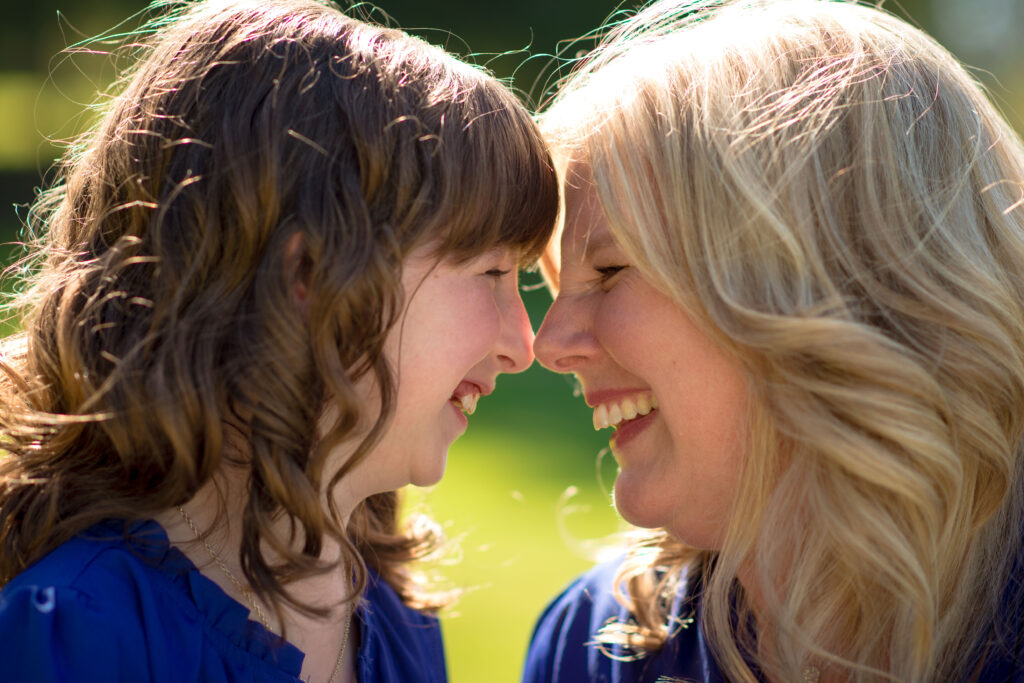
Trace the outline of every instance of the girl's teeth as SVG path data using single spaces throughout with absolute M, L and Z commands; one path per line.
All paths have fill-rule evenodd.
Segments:
M 475 412 L 479 398 L 479 394 L 468 394 L 459 398 L 457 401 L 461 410 L 463 410 L 466 414 L 471 415 Z
M 651 402 L 649 397 L 645 395 L 638 397 L 637 402 L 637 412 L 641 415 L 645 415 L 649 413 L 651 409 Z
M 606 407 L 603 404 L 595 408 L 593 416 L 594 426 L 595 430 L 600 430 L 608 427 L 608 412 Z

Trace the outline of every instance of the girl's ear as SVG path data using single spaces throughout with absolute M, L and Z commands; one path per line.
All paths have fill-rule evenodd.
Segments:
M 304 237 L 301 232 L 297 232 L 290 236 L 285 246 L 284 263 L 284 271 L 286 286 L 290 289 L 293 302 L 304 315 L 308 313 L 309 295 L 310 261 L 306 251 Z

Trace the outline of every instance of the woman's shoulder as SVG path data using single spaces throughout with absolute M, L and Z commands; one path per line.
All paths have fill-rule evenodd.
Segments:
M 998 617 L 994 624 L 988 637 L 979 644 L 979 673 L 974 680 L 984 683 L 1009 682 L 1016 683 L 1024 683 L 1024 552 L 1017 562 L 1006 583 L 998 610 Z
M 573 580 L 551 601 L 539 617 L 532 636 L 524 669 L 524 683 L 588 680 L 600 682 L 611 681 L 612 663 L 593 642 L 595 634 L 610 619 L 626 617 L 627 613 L 614 597 L 613 586 L 620 560 L 598 564 Z
M 666 676 L 698 681 L 717 681 L 717 671 L 699 626 L 699 596 L 693 583 L 682 578 L 680 591 L 673 602 L 671 635 L 662 649 L 638 655 L 617 645 L 598 643 L 595 636 L 609 622 L 629 620 L 629 612 L 615 597 L 615 583 L 622 562 L 620 558 L 597 565 L 571 582 L 548 606 L 539 618 L 532 637 L 524 668 L 523 683 L 566 683 L 584 680 L 600 683 L 645 683 Z
M 615 598 L 613 590 L 621 559 L 599 564 L 572 580 L 548 605 L 538 620 L 533 639 L 551 642 L 555 640 L 554 635 L 563 640 L 568 633 L 579 632 L 590 640 L 595 632 L 611 618 L 625 617 L 628 613 Z
M 407 606 L 388 583 L 372 570 L 357 614 L 362 639 L 357 666 L 360 680 L 369 683 L 377 681 L 401 681 L 411 683 L 442 683 L 447 680 L 446 668 L 440 624 L 436 616 L 424 613 Z

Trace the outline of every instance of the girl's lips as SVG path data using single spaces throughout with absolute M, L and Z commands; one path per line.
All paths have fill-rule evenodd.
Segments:
M 649 426 L 658 415 L 659 411 L 655 409 L 647 414 L 621 423 L 618 428 L 614 431 L 609 440 L 613 448 L 620 448 L 633 439 Z
M 468 418 L 460 403 L 453 399 L 450 399 L 448 403 L 455 414 L 463 430 L 465 430 L 468 426 Z
M 482 387 L 474 382 L 464 380 L 457 386 L 450 399 L 453 404 L 467 414 L 471 415 L 475 412 L 478 400 L 482 395 L 486 395 L 490 393 L 490 389 L 486 389 Z

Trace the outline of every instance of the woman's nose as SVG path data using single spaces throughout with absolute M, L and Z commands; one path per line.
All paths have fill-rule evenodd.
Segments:
M 551 305 L 539 330 L 534 341 L 533 348 L 537 358 L 542 365 L 552 371 L 564 373 L 575 372 L 579 367 L 597 354 L 600 348 L 592 332 L 592 327 L 589 322 L 592 318 L 587 303 L 579 298 L 560 294 Z

